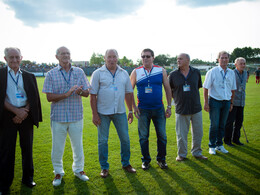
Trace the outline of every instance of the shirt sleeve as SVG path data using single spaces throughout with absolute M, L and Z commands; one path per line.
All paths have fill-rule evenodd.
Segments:
M 231 90 L 236 90 L 237 89 L 236 82 L 236 76 L 234 72 L 232 70 L 233 76 L 233 80 L 231 81 L 233 81 Z
M 205 78 L 205 80 L 203 84 L 203 88 L 209 89 L 211 86 L 211 78 L 212 70 L 211 70 L 207 72 Z
M 133 91 L 133 89 L 131 83 L 130 78 L 127 72 L 125 72 L 127 80 L 126 78 L 126 82 L 125 93 L 132 93 Z
M 95 71 L 92 73 L 91 80 L 91 85 L 90 94 L 95 94 L 96 96 L 99 90 L 99 80 L 100 74 L 99 76 L 99 71 Z
M 85 90 L 91 88 L 91 86 L 83 70 L 81 70 L 82 77 L 81 78 L 81 84 L 79 85 L 83 85 L 83 90 Z
M 53 93 L 53 89 L 52 82 L 53 84 L 52 80 L 52 76 L 50 72 L 48 72 L 45 78 L 45 79 L 42 91 L 44 93 Z

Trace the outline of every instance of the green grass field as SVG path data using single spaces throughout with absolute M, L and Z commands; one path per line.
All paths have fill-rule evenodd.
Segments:
M 203 110 L 203 120 L 204 136 L 202 142 L 203 154 L 209 158 L 208 161 L 198 160 L 193 157 L 190 153 L 187 155 L 188 160 L 183 162 L 175 162 L 177 152 L 175 126 L 175 119 L 174 114 L 167 121 L 167 161 L 169 168 L 168 170 L 161 170 L 156 163 L 157 146 L 155 131 L 152 124 L 150 131 L 150 151 L 152 159 L 150 169 L 144 172 L 141 167 L 141 154 L 138 135 L 136 118 L 129 127 L 129 131 L 131 144 L 131 157 L 130 161 L 133 167 L 137 169 L 137 174 L 131 174 L 127 173 L 121 168 L 120 155 L 120 142 L 114 127 L 111 123 L 109 142 L 109 152 L 110 174 L 108 178 L 104 179 L 99 176 L 100 170 L 98 158 L 97 135 L 97 129 L 92 123 L 92 118 L 89 98 L 84 98 L 84 124 L 83 139 L 85 159 L 85 171 L 91 180 L 85 183 L 74 176 L 72 170 L 72 154 L 69 137 L 67 140 L 63 159 L 65 172 L 61 186 L 57 187 L 53 187 L 52 182 L 54 175 L 51 160 L 51 152 L 52 142 L 50 126 L 50 103 L 47 102 L 45 94 L 40 92 L 42 105 L 43 117 L 43 121 L 40 125 L 39 129 L 35 129 L 34 138 L 34 157 L 35 175 L 34 180 L 37 184 L 36 188 L 30 189 L 21 184 L 22 171 L 21 166 L 21 155 L 18 141 L 17 145 L 15 171 L 15 175 L 13 183 L 10 189 L 11 194 L 123 194 L 260 194 L 260 95 L 260 85 L 256 85 L 254 76 L 251 76 L 247 85 L 246 94 L 247 92 L 244 123 L 249 143 L 246 143 L 244 134 L 241 128 L 241 142 L 245 143 L 245 146 L 226 147 L 230 153 L 226 154 L 218 154 L 211 157 L 208 153 L 208 143 L 209 115 Z M 44 78 L 37 78 L 39 89 L 41 92 L 43 86 Z M 189 133 L 189 139 L 188 148 L 191 149 L 191 137 Z M 204 103 L 201 88 L 201 102 Z

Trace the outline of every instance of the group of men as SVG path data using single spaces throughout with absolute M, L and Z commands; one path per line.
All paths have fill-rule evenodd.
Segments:
M 89 97 L 92 110 L 92 121 L 98 130 L 98 151 L 101 170 L 100 176 L 105 178 L 109 175 L 108 148 L 109 127 L 112 120 L 120 139 L 121 159 L 122 169 L 130 173 L 137 173 L 130 163 L 130 142 L 128 130 L 128 124 L 133 122 L 133 113 L 138 120 L 138 131 L 142 157 L 142 169 L 147 170 L 150 166 L 151 158 L 149 150 L 149 130 L 152 119 L 157 137 L 157 163 L 161 169 L 167 169 L 166 154 L 167 137 L 166 132 L 166 118 L 171 117 L 172 97 L 174 100 L 176 124 L 177 146 L 177 161 L 185 161 L 187 154 L 187 137 L 191 121 L 192 145 L 191 152 L 194 157 L 200 159 L 208 159 L 202 155 L 201 143 L 203 134 L 202 121 L 202 108 L 200 100 L 199 90 L 202 86 L 200 71 L 190 66 L 190 58 L 188 54 L 182 53 L 177 58 L 178 69 L 170 73 L 168 79 L 166 70 L 160 66 L 154 65 L 154 52 L 150 49 L 144 49 L 141 54 L 143 65 L 133 70 L 129 78 L 128 73 L 117 64 L 119 58 L 118 53 L 115 49 L 108 49 L 105 54 L 105 65 L 93 72 L 90 84 L 82 69 L 72 66 L 69 48 L 61 47 L 56 50 L 56 55 L 59 65 L 48 72 L 45 78 L 42 92 L 46 94 L 47 99 L 51 104 L 52 151 L 51 156 L 54 172 L 53 186 L 59 186 L 65 173 L 63 167 L 63 156 L 66 138 L 69 133 L 73 155 L 72 169 L 75 176 L 84 181 L 90 180 L 84 171 L 84 159 L 82 135 L 83 131 L 83 112 L 82 97 Z M 21 51 L 17 48 L 5 48 L 5 59 L 8 65 L 6 68 L 0 69 L 0 184 L 0 193 L 7 192 L 12 183 L 14 175 L 14 166 L 17 131 L 19 132 L 22 155 L 23 174 L 22 183 L 29 187 L 33 187 L 37 184 L 33 180 L 34 169 L 32 157 L 33 125 L 38 126 L 42 119 L 40 99 L 35 76 L 19 68 L 22 58 Z M 241 127 L 243 120 L 243 111 L 245 99 L 246 74 L 245 70 L 245 58 L 236 59 L 236 69 L 233 71 L 227 67 L 230 55 L 226 52 L 220 52 L 218 57 L 219 65 L 207 72 L 205 81 L 203 85 L 204 91 L 204 109 L 210 114 L 209 148 L 209 154 L 216 154 L 215 149 L 223 153 L 229 152 L 223 146 L 223 136 L 226 144 L 232 146 L 232 141 L 237 144 L 242 145 L 239 141 Z M 163 103 L 163 85 L 166 96 L 167 104 L 166 109 Z M 133 93 L 134 87 L 137 86 L 137 105 Z M 128 115 L 126 114 L 125 103 L 128 109 Z

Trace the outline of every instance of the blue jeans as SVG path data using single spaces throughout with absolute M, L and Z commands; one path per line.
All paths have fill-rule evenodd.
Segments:
M 209 146 L 210 148 L 214 148 L 217 146 L 222 146 L 223 144 L 223 139 L 225 131 L 225 127 L 226 123 L 229 113 L 230 106 L 231 102 L 226 100 L 220 101 L 210 97 L 209 100 L 210 113 L 209 111 L 210 118 L 210 122 L 209 137 Z
M 101 120 L 101 124 L 98 127 L 98 142 L 99 160 L 101 168 L 102 169 L 109 169 L 109 163 L 107 162 L 108 158 L 108 145 L 109 129 L 111 121 L 111 119 L 117 131 L 120 140 L 121 148 L 121 162 L 123 167 L 127 166 L 131 163 L 129 163 L 130 155 L 130 143 L 128 131 L 128 123 L 127 118 L 125 113 L 121 114 L 105 115 L 99 114 Z
M 140 113 L 140 117 L 138 120 L 138 126 L 139 140 L 143 157 L 142 158 L 142 162 L 146 162 L 150 163 L 151 159 L 149 152 L 149 131 L 151 120 L 153 121 L 155 128 L 157 136 L 157 161 L 160 161 L 165 160 L 166 152 L 167 137 L 166 134 L 166 124 L 165 111 L 163 105 L 161 108 L 157 109 L 143 109 L 139 108 Z

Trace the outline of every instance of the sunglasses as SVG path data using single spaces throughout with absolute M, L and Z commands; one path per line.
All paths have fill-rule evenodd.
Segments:
M 142 59 L 146 58 L 150 58 L 152 56 L 146 55 L 144 55 L 140 57 L 144 58 Z

